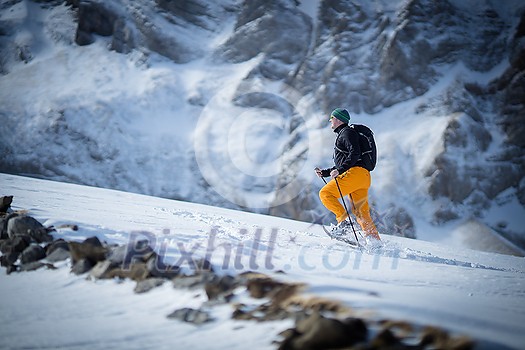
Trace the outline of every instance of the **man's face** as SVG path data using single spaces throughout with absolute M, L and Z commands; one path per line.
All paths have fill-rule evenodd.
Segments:
M 340 120 L 332 116 L 330 116 L 331 129 L 334 130 L 338 127 L 344 123 L 340 121 Z

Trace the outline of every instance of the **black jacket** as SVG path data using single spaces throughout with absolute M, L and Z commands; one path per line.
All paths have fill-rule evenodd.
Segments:
M 326 177 L 330 176 L 330 172 L 336 168 L 340 175 L 352 167 L 359 166 L 363 166 L 361 159 L 360 161 L 361 151 L 359 144 L 359 134 L 352 128 L 345 124 L 335 129 L 334 131 L 337 135 L 334 148 L 334 153 L 333 157 L 335 166 L 329 169 L 322 170 L 322 176 Z

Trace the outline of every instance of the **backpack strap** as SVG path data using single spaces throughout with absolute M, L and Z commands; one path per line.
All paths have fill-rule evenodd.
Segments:
M 342 148 L 337 147 L 337 142 L 341 134 L 344 130 L 346 128 L 343 128 L 337 135 L 334 145 L 334 149 L 346 155 L 349 155 L 350 153 L 347 149 L 347 151 L 340 149 Z M 347 127 L 349 127 L 348 125 Z
M 336 139 L 334 147 L 334 149 L 346 155 L 346 156 L 350 155 L 350 151 L 346 150 L 346 151 L 338 147 L 337 146 L 337 142 L 341 133 L 342 133 L 344 129 L 342 129 L 337 136 Z M 360 135 L 362 135 L 362 134 L 358 132 L 355 128 L 353 128 L 353 123 L 352 125 L 348 125 L 348 127 L 353 129 L 355 131 Z M 361 154 L 357 160 L 357 161 L 361 161 L 362 160 L 361 155 L 369 152 L 365 152 Z
M 338 151 L 344 154 L 349 155 L 350 153 L 351 152 L 347 151 L 341 149 L 335 145 L 334 148 Z

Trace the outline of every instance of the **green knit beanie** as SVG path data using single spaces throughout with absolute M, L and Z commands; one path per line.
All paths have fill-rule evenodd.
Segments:
M 344 123 L 349 123 L 350 119 L 350 116 L 347 110 L 342 108 L 337 108 L 333 110 L 331 114 L 331 117 L 334 117 L 338 119 Z

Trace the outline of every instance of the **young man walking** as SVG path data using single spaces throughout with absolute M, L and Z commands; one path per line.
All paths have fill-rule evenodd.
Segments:
M 368 200 L 368 190 L 371 184 L 371 179 L 370 172 L 364 167 L 364 163 L 361 157 L 361 151 L 359 143 L 359 136 L 358 132 L 348 125 L 350 118 L 348 111 L 344 109 L 338 108 L 331 113 L 330 120 L 332 129 L 337 135 L 335 142 L 334 153 L 334 160 L 335 166 L 331 168 L 322 170 L 318 168 L 314 169 L 319 177 L 331 177 L 332 179 L 323 187 L 319 193 L 320 198 L 324 206 L 333 213 L 335 214 L 338 224 L 338 228 L 346 227 L 349 223 L 348 215 L 343 205 L 339 202 L 339 198 L 349 195 L 352 206 L 352 211 L 368 239 L 380 240 L 380 236 L 374 223 L 371 218 Z

